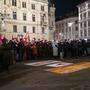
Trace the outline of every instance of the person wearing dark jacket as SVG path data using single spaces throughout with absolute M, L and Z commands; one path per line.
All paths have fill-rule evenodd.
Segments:
M 0 58 L 2 69 L 1 67 L 2 71 L 6 71 L 9 72 L 10 60 L 11 55 L 10 57 L 11 53 L 10 55 L 10 48 L 9 50 L 8 44 L 4 44 L 6 45 L 2 45 L 2 49 L 0 51 L 1 51 L 0 54 Z

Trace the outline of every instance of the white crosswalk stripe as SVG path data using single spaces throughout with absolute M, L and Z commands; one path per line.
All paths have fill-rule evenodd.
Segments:
M 42 61 L 30 63 L 25 63 L 25 65 L 36 66 L 41 66 L 54 67 L 67 66 L 72 64 L 74 63 L 70 63 L 59 61 L 52 60 L 48 60 L 46 61 Z

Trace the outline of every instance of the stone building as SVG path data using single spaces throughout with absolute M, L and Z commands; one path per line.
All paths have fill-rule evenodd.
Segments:
M 49 40 L 49 27 L 48 23 L 49 25 L 48 14 L 48 0 L 0 0 L 0 13 L 4 15 L 3 16 L 1 14 L 0 18 L 0 22 L 1 21 L 3 22 L 1 26 L 2 30 L 4 33 L 4 34 L 8 39 L 17 38 L 17 37 L 20 38 L 26 35 L 27 33 L 31 41 L 33 38 L 40 39 L 44 39 Z M 4 18 L 2 20 L 1 16 L 2 17 Z
M 79 26 L 79 38 L 84 39 L 90 39 L 90 0 L 89 0 L 85 2 L 80 4 L 81 5 L 76 6 L 78 7 L 78 12 Z
M 55 39 L 59 41 L 59 40 L 63 40 L 68 39 L 66 40 L 70 39 L 68 40 L 78 39 L 78 35 L 79 37 L 78 32 L 79 34 L 78 27 L 78 17 L 69 17 L 71 18 L 67 18 L 57 21 L 56 24 L 56 28 Z

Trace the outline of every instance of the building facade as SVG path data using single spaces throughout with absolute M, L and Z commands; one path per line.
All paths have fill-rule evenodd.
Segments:
M 59 40 L 57 41 L 61 40 L 65 40 L 65 39 L 69 40 L 78 39 L 78 35 L 79 37 L 78 32 L 79 34 L 78 27 L 78 17 L 71 17 L 69 18 L 65 18 L 67 19 L 60 20 L 56 22 L 56 27 L 55 36 L 56 40 Z
M 28 34 L 31 41 L 33 38 L 40 39 L 44 39 L 49 40 L 49 27 L 48 23 L 49 25 L 48 16 L 48 0 L 0 0 L 1 4 L 0 2 L 1 6 L 0 4 L 0 12 L 3 13 L 4 13 L 3 20 L 1 19 L 3 21 L 2 25 L 1 29 L 2 27 L 2 31 L 4 31 L 4 36 L 5 34 L 6 38 L 11 39 L 12 37 L 15 38 L 20 37 L 18 38 L 25 36 L 27 34 Z M 8 15 L 8 17 L 6 16 L 4 15 Z
M 78 16 L 79 22 L 79 38 L 84 39 L 90 39 L 90 1 L 89 0 L 77 6 L 78 8 L 78 14 L 79 18 Z

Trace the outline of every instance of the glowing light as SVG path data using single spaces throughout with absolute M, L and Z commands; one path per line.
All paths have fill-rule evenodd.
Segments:
M 74 23 L 68 23 L 68 27 L 71 27 L 73 24 Z

